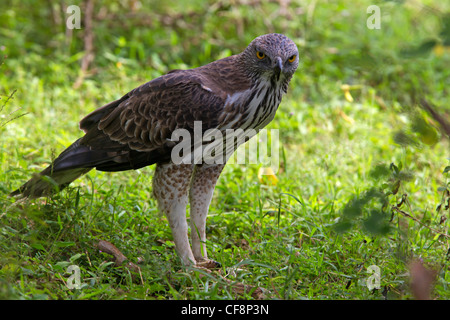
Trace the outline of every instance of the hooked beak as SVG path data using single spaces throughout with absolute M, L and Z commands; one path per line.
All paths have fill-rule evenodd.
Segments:
M 275 73 L 279 76 L 280 74 L 283 70 L 283 63 L 281 57 L 276 57 L 275 61 L 274 68 Z

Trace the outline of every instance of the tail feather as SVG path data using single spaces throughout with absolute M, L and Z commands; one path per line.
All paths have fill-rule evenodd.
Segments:
M 57 192 L 67 187 L 70 183 L 91 170 L 94 167 L 85 161 L 82 161 L 82 155 L 87 155 L 89 152 L 89 147 L 80 145 L 80 139 L 78 139 L 58 156 L 48 167 L 38 174 L 34 176 L 27 182 L 18 189 L 12 192 L 9 196 L 17 196 L 33 198 L 37 198 L 43 196 L 47 196 Z
M 95 141 L 98 145 L 92 146 L 93 142 L 83 138 L 79 139 L 65 150 L 53 161 L 51 165 L 35 176 L 18 189 L 12 192 L 9 196 L 17 196 L 34 198 L 51 195 L 63 189 L 73 181 L 95 168 L 100 171 L 121 171 L 138 169 L 155 163 L 159 161 L 168 161 L 170 153 L 165 149 L 158 149 L 148 152 L 141 152 L 131 149 L 126 145 L 111 141 L 106 135 L 98 135 Z M 96 141 L 104 139 L 103 144 Z
M 66 187 L 73 181 L 80 177 L 81 175 L 85 174 L 91 170 L 90 168 L 79 168 L 71 169 L 53 173 L 49 172 L 49 175 L 45 174 L 45 171 L 50 171 L 48 170 L 52 167 L 50 166 L 39 174 L 36 175 L 18 189 L 9 194 L 10 197 L 17 196 L 32 198 L 36 198 L 53 194 L 62 190 Z

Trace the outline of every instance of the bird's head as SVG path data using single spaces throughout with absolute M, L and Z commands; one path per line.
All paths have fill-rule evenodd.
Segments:
M 294 42 L 283 34 L 272 33 L 260 36 L 252 41 L 242 54 L 246 67 L 252 74 L 252 76 L 267 78 L 269 80 L 279 82 L 280 80 L 285 81 L 289 81 L 299 65 L 299 56 L 298 49 Z

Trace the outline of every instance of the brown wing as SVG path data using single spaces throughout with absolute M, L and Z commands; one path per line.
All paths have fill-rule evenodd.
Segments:
M 192 132 L 194 127 L 194 121 L 202 121 L 202 127 L 203 131 L 217 126 L 219 116 L 223 110 L 227 93 L 223 92 L 217 85 L 208 80 L 208 76 L 193 70 L 175 71 L 151 81 L 133 90 L 121 98 L 96 110 L 84 118 L 80 123 L 80 128 L 86 132 L 85 136 L 77 141 L 77 147 L 68 152 L 55 163 L 54 167 L 63 169 L 78 167 L 88 167 L 103 171 L 119 171 L 140 168 L 158 162 L 165 162 L 170 160 L 170 154 L 174 143 L 169 140 L 176 129 L 186 129 Z
M 220 112 L 224 109 L 225 95 L 218 87 L 212 89 L 205 85 L 208 79 L 203 79 L 202 75 L 193 73 L 192 70 L 173 72 L 142 85 L 129 93 L 115 103 L 107 105 L 93 112 L 81 121 L 80 126 L 87 134 L 81 143 L 88 144 L 91 139 L 101 132 L 107 136 L 113 141 L 128 145 L 130 149 L 145 152 L 151 151 L 163 147 L 176 129 L 194 130 L 194 121 L 202 121 L 203 130 L 216 127 Z

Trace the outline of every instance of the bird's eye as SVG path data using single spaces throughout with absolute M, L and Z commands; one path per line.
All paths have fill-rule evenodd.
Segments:
M 265 53 L 261 52 L 262 51 L 257 51 L 256 54 L 257 58 L 261 60 L 265 58 L 266 57 Z
M 292 55 L 292 56 L 288 58 L 288 61 L 291 63 L 295 61 L 296 57 L 296 55 Z

